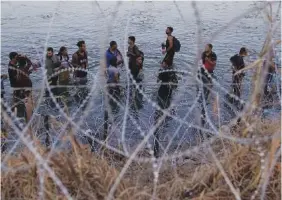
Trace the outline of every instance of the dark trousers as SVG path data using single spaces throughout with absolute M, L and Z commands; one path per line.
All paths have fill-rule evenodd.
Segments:
M 51 88 L 51 92 L 55 95 L 57 94 L 57 88 L 53 86 L 57 86 L 58 76 L 54 76 L 56 77 L 52 77 L 52 78 L 48 80 L 50 86 L 55 88 Z M 50 95 L 48 90 L 47 89 L 45 93 L 48 98 Z
M 233 74 L 232 80 L 232 84 L 234 95 L 235 95 L 240 98 L 241 96 L 241 87 L 244 75 L 242 74 L 238 74 L 240 75 L 236 75 L 234 76 Z
M 176 52 L 171 51 L 169 52 L 168 52 L 163 60 L 163 62 L 164 62 L 169 66 L 167 67 L 171 67 L 173 65 L 173 61 L 175 53 Z
M 205 101 L 207 101 L 210 93 L 210 91 L 212 87 L 212 78 L 209 78 L 213 76 L 213 73 L 211 73 L 205 72 L 205 71 L 202 67 L 198 73 L 198 77 L 203 84 L 202 89 L 204 96 Z M 202 102 L 203 101 L 202 96 L 201 94 L 200 98 L 200 102 Z M 199 86 L 198 88 L 198 92 L 200 90 Z
M 168 85 L 161 85 L 158 91 L 157 101 L 159 106 L 163 109 L 167 109 L 170 106 L 172 94 L 172 88 Z
M 137 64 L 132 61 L 129 61 L 129 66 L 130 72 L 133 78 L 137 83 L 138 80 L 137 79 L 139 72 L 139 70 L 137 66 L 135 65 Z

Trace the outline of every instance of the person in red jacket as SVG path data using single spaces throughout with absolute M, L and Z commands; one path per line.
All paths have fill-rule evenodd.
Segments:
M 205 48 L 205 51 L 203 52 L 201 57 L 203 66 L 202 66 L 198 75 L 198 77 L 203 83 L 203 89 L 205 100 L 207 101 L 210 92 L 210 88 L 212 87 L 212 80 L 211 78 L 213 75 L 214 70 L 216 65 L 217 59 L 217 58 L 216 54 L 212 51 L 213 45 L 211 44 L 207 44 Z
M 212 74 L 215 68 L 216 64 L 217 58 L 216 54 L 212 51 L 213 45 L 211 44 L 207 44 L 205 48 L 205 50 L 202 54 L 202 62 L 205 68 L 208 72 L 208 73 Z

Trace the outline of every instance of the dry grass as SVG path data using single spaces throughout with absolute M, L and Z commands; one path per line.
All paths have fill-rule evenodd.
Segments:
M 69 152 L 56 153 L 50 158 L 48 163 L 62 182 L 74 199 L 105 199 L 118 175 L 121 168 L 126 161 L 124 157 L 111 156 L 112 154 L 105 151 L 102 156 L 95 155 L 89 151 L 89 146 L 84 147 L 72 140 L 74 148 Z M 235 199 L 234 195 L 231 191 L 223 175 L 207 150 L 203 149 L 198 153 L 206 156 L 205 157 L 209 162 L 201 163 L 195 163 L 187 161 L 173 168 L 170 163 L 164 163 L 160 171 L 157 189 L 156 199 Z M 218 139 L 211 145 L 225 172 L 234 187 L 240 195 L 242 199 L 250 199 L 254 193 L 258 188 L 258 193 L 255 199 L 259 199 L 261 188 L 264 182 L 261 180 L 263 176 L 261 158 L 255 144 L 253 145 L 244 146 L 225 140 Z M 17 168 L 20 166 L 29 166 L 20 170 L 2 172 L 1 184 L 2 194 L 2 199 L 38 199 L 39 187 L 39 171 L 37 163 L 34 157 L 28 150 L 24 150 L 20 155 L 8 158 L 7 164 L 10 169 Z M 129 168 L 114 194 L 115 199 L 150 199 L 153 191 L 153 171 L 151 163 L 140 163 L 134 162 Z M 281 181 L 280 183 L 281 172 L 280 163 L 275 164 L 274 170 L 266 174 L 271 175 L 266 191 L 265 199 L 277 200 L 281 198 Z M 266 122 L 258 124 L 252 132 L 246 134 L 245 128 L 233 129 L 232 136 L 248 135 L 254 133 L 258 136 L 267 135 L 271 135 L 280 131 L 280 121 L 275 122 Z M 44 194 L 46 199 L 65 199 L 58 187 L 46 172 L 44 175 Z M 281 140 L 276 138 L 260 144 L 265 151 L 265 156 L 266 169 L 269 169 L 274 159 L 274 154 L 280 146 Z M 48 151 L 38 145 L 38 150 L 44 158 L 48 155 Z M 116 168 L 109 166 L 113 161 L 119 164 Z

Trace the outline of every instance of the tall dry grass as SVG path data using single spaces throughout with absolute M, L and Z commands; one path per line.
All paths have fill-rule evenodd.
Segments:
M 266 189 L 264 199 L 275 200 L 281 199 L 281 167 L 280 162 L 274 162 L 274 156 L 277 151 L 280 151 L 280 137 L 278 136 L 259 144 L 246 145 L 246 146 L 228 140 L 220 139 L 215 140 L 209 147 L 200 149 L 193 159 L 191 157 L 174 167 L 168 162 L 163 163 L 159 175 L 155 199 L 203 199 L 207 200 L 211 199 L 235 199 L 235 197 L 226 181 L 228 179 L 239 195 L 241 199 L 251 199 L 254 194 L 256 194 L 255 199 L 259 199 L 262 194 L 262 187 L 269 174 L 270 177 Z M 80 145 L 73 139 L 71 139 L 73 148 L 68 152 L 58 152 L 53 154 L 48 161 L 48 165 L 50 166 L 74 199 L 106 199 L 111 187 L 118 176 L 120 170 L 126 161 L 126 157 L 114 156 L 108 151 L 104 151 L 103 155 L 96 155 L 90 151 L 89 147 Z M 18 169 L 13 171 L 2 171 L 1 181 L 2 199 L 39 199 L 39 177 L 44 175 L 44 195 L 45 199 L 66 199 L 58 187 L 50 177 L 47 172 L 43 173 L 39 171 L 39 167 L 35 158 L 26 148 L 23 152 L 16 156 L 10 156 L 7 161 L 7 167 L 10 169 Z M 142 163 L 136 161 L 131 164 L 114 194 L 114 199 L 150 199 L 153 191 L 153 169 L 151 163 Z M 230 134 L 234 136 L 251 135 L 255 134 L 257 137 L 264 136 L 271 136 L 281 131 L 280 121 L 272 122 L 268 121 L 257 124 L 253 130 L 246 132 L 246 128 L 243 123 L 240 127 L 235 127 Z M 38 144 L 37 148 L 43 158 L 47 157 L 49 151 Z M 219 163 L 215 162 L 212 153 L 218 158 Z M 200 156 L 205 157 L 205 162 L 201 162 Z M 117 163 L 115 168 L 110 166 L 114 163 Z M 266 155 L 260 155 L 263 150 Z M 266 174 L 264 170 L 268 171 Z

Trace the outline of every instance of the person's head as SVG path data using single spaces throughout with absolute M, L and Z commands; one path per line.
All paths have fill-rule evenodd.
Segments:
M 48 47 L 47 50 L 47 57 L 52 57 L 53 56 L 53 52 L 54 52 L 52 47 Z
M 59 51 L 59 54 L 63 56 L 67 56 L 68 55 L 67 48 L 63 46 L 62 46 Z
M 239 52 L 239 55 L 242 56 L 247 56 L 247 49 L 244 47 L 242 47 Z
M 110 43 L 110 47 L 112 51 L 113 51 L 117 49 L 117 45 L 116 41 L 111 41 Z
M 134 45 L 135 43 L 135 37 L 133 36 L 129 36 L 128 39 L 128 44 L 130 45 Z
M 18 53 L 16 52 L 11 52 L 9 55 L 10 60 L 12 61 L 16 61 L 18 56 Z
M 205 47 L 205 52 L 211 52 L 213 47 L 213 45 L 211 44 L 207 44 Z
M 138 66 L 142 66 L 143 62 L 142 56 L 138 56 L 136 59 L 136 63 Z
M 117 58 L 114 56 L 110 61 L 110 65 L 116 67 L 117 67 Z
M 171 35 L 173 31 L 173 28 L 171 27 L 167 27 L 166 32 L 167 35 Z
M 85 41 L 79 41 L 77 44 L 78 48 L 79 46 L 79 51 L 81 52 L 85 52 L 86 50 L 86 46 Z

